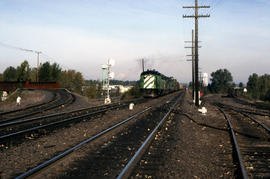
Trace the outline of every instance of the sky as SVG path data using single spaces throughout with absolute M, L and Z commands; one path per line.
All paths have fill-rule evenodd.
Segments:
M 183 9 L 182 6 L 194 5 L 194 1 L 187 0 L 58 0 L 0 0 L 0 74 L 9 66 L 17 66 L 24 60 L 28 60 L 32 68 L 36 66 L 37 57 L 35 53 L 27 52 L 5 46 L 4 44 L 16 47 L 42 52 L 39 60 L 43 63 L 47 61 L 59 63 L 63 70 L 72 69 L 82 72 L 85 79 L 101 79 L 101 65 L 107 63 L 109 58 L 113 58 L 116 62 L 112 68 L 117 80 L 138 80 L 142 70 L 140 59 L 145 58 L 145 69 L 155 69 L 167 76 L 174 76 L 179 82 L 191 82 L 191 62 L 186 61 L 191 50 L 183 47 L 190 45 L 183 42 L 191 40 L 191 32 L 194 27 L 194 19 L 182 19 L 183 14 L 190 15 L 194 13 L 193 9 Z M 242 82 L 246 83 L 252 73 L 262 74 L 269 73 L 270 61 L 270 0 L 198 0 L 199 5 L 210 5 L 211 9 L 200 9 L 199 14 L 211 14 L 210 18 L 199 18 L 199 38 L 200 42 L 199 59 L 200 71 L 210 73 L 222 68 L 228 69 L 232 74 L 233 78 L 236 83 Z

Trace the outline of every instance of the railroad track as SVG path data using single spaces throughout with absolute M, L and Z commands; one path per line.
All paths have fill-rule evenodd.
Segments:
M 52 91 L 53 92 L 53 96 L 47 101 L 40 102 L 35 104 L 31 105 L 21 108 L 14 110 L 5 111 L 1 112 L 0 113 L 1 119 L 3 115 L 4 116 L 5 116 L 9 114 L 13 114 L 23 111 L 25 111 L 32 108 L 38 108 L 42 106 L 52 102 L 56 100 L 57 95 L 56 93 Z
M 53 100 L 49 101 L 50 102 L 43 103 L 39 105 L 27 106 L 27 107 L 12 111 L 1 113 L 0 124 L 9 122 L 17 120 L 31 116 L 41 113 L 42 113 L 49 110 L 54 109 L 63 105 L 66 105 L 71 103 L 74 102 L 75 98 L 75 96 L 71 93 L 66 90 L 62 89 L 53 91 L 54 92 L 54 96 Z
M 102 171 L 97 171 L 97 167 L 98 165 L 100 170 L 106 170 L 107 167 L 112 167 L 115 173 L 115 176 L 119 175 L 118 178 L 122 178 L 122 176 L 127 176 L 133 169 L 129 167 L 135 165 L 134 161 L 138 161 L 139 157 L 142 155 L 145 150 L 149 145 L 157 132 L 164 122 L 168 118 L 176 104 L 179 102 L 180 97 L 175 98 L 175 95 L 174 98 L 164 102 L 166 104 L 156 104 L 152 106 L 148 107 L 141 111 L 104 130 L 77 144 L 35 167 L 16 177 L 17 178 L 23 178 L 34 175 L 35 177 L 42 176 L 42 172 L 47 172 L 51 166 L 55 167 L 56 163 L 60 158 L 62 162 L 66 157 L 68 157 L 85 145 L 84 149 L 87 149 L 86 145 L 100 138 L 105 135 L 111 135 L 109 133 L 123 126 L 122 132 L 118 133 L 116 137 L 112 137 L 114 141 L 109 142 L 111 145 L 104 144 L 104 146 L 101 146 L 100 151 L 97 151 L 91 155 L 89 159 L 87 159 L 87 164 L 91 166 L 91 169 L 88 168 L 87 172 L 95 172 L 90 176 L 94 178 Z M 124 162 L 127 164 L 127 168 L 120 164 L 123 162 L 123 158 L 133 156 L 129 163 L 125 158 Z M 133 122 L 135 123 L 128 127 L 123 127 L 126 123 Z M 143 114 L 145 114 L 142 120 L 137 118 Z M 85 165 L 80 165 L 80 167 L 88 167 Z M 67 175 L 72 177 L 73 173 Z M 103 167 L 99 166 L 103 164 Z M 162 114 L 164 116 L 159 116 Z M 142 142 L 144 144 L 141 146 Z M 117 157 L 121 157 L 117 159 Z M 116 164 L 114 163 L 119 162 Z
M 269 107 L 269 105 L 268 105 L 253 103 L 246 101 L 237 97 L 233 97 L 233 98 L 235 101 L 236 102 L 240 104 L 249 106 L 257 108 L 259 110 L 267 111 L 268 113 L 270 112 Z
M 240 110 L 229 108 L 223 105 L 218 105 L 219 109 L 223 114 L 227 122 L 230 132 L 235 153 L 234 153 L 237 159 L 238 166 L 238 176 L 241 176 L 243 178 L 270 178 L 270 131 L 268 127 L 261 123 L 253 117 Z
M 239 111 L 239 112 L 251 114 L 263 116 L 270 116 L 270 111 L 264 110 L 259 110 L 247 108 L 238 107 L 234 106 L 221 103 L 216 104 L 221 107 L 227 108 L 232 110 Z
M 57 127 L 65 125 L 73 122 L 77 122 L 81 120 L 86 119 L 92 116 L 104 113 L 110 110 L 117 109 L 128 106 L 132 102 L 137 104 L 145 101 L 145 99 L 138 99 L 131 101 L 127 101 L 120 103 L 114 103 L 107 105 L 102 105 L 91 107 L 83 108 L 66 112 L 57 113 L 48 115 L 16 121 L 4 123 L 0 124 L 0 143 L 7 145 L 10 143 L 14 144 L 14 141 L 9 138 L 16 138 L 18 144 L 18 136 L 25 139 L 25 134 L 31 133 L 35 132 L 35 136 L 38 136 L 39 132 L 45 132 L 39 130 L 44 129 L 48 129 Z

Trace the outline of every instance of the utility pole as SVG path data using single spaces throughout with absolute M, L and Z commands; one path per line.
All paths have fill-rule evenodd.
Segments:
M 193 59 L 189 59 L 186 61 L 191 61 L 192 63 L 192 97 L 194 101 L 195 99 L 195 46 L 194 35 L 194 31 L 192 28 L 192 41 L 185 41 L 185 43 L 192 43 L 192 46 L 184 47 L 187 48 L 191 48 L 192 51 L 190 52 L 192 52 L 191 55 L 187 55 L 187 56 L 191 56 L 192 58 Z M 201 48 L 201 46 L 198 46 L 198 48 Z M 200 42 L 202 41 L 197 41 Z
M 199 18 L 203 18 L 210 17 L 210 15 L 198 15 L 198 9 L 201 8 L 210 8 L 210 6 L 198 6 L 198 0 L 195 0 L 195 6 L 183 6 L 183 8 L 191 8 L 195 9 L 195 15 L 183 15 L 183 18 L 195 18 L 195 105 L 198 106 L 199 106 L 199 88 L 198 71 L 198 20 Z
M 194 95 L 195 87 L 194 83 L 195 79 L 194 74 L 194 60 L 195 60 L 194 56 L 195 58 L 194 53 L 194 48 L 195 50 L 194 45 L 194 31 L 192 28 L 192 42 L 191 40 L 192 46 L 190 47 L 184 47 L 187 48 L 191 48 L 192 54 L 191 53 L 192 59 L 190 60 L 186 60 L 188 61 L 192 61 L 192 98 L 194 101 Z M 185 41 L 188 42 L 190 41 Z
M 107 66 L 108 64 L 107 77 L 107 100 L 109 100 L 108 104 L 109 103 L 111 103 L 110 96 L 110 91 L 109 89 L 110 85 L 109 87 L 110 79 L 110 69 L 111 65 L 109 60 L 108 59 L 108 63 Z
M 36 76 L 36 82 L 40 81 L 39 80 L 38 73 L 39 73 L 38 69 L 39 71 L 39 57 L 41 53 L 40 51 L 35 51 L 35 52 L 37 55 L 37 63 Z
M 144 72 L 144 59 L 142 57 L 142 72 Z

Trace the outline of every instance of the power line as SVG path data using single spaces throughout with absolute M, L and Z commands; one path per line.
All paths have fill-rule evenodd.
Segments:
M 211 6 L 211 10 L 210 8 L 207 12 L 207 14 L 213 13 L 216 8 L 217 7 L 223 3 L 224 3 L 224 0 L 214 0 L 213 4 Z
M 39 58 L 41 53 L 42 53 L 41 51 L 37 51 L 23 48 L 18 47 L 10 45 L 0 42 L 0 45 L 4 46 L 4 47 L 13 49 L 23 51 L 34 53 L 38 54 L 37 55 L 37 62 L 36 77 L 36 82 L 37 82 L 39 81 L 38 76 L 39 62 Z

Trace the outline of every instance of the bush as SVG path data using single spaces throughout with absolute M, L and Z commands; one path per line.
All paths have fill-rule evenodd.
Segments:
M 270 89 L 269 89 L 266 94 L 265 99 L 265 100 L 270 102 Z
M 89 86 L 83 91 L 83 95 L 88 97 L 89 98 L 97 98 L 98 94 L 97 93 L 96 86 L 95 85 L 91 85 Z
M 138 98 L 142 96 L 142 92 L 140 88 L 139 89 L 139 85 L 137 85 L 135 86 L 125 93 L 123 94 L 122 99 L 131 99 Z

